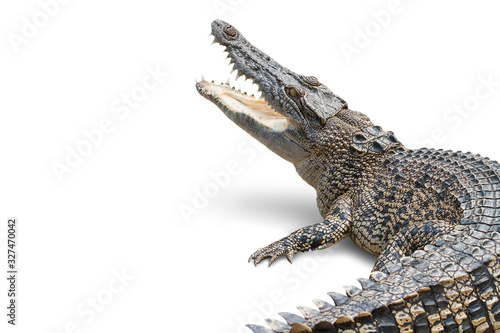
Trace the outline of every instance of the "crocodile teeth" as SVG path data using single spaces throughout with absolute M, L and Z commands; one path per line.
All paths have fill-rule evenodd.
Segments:
M 305 318 L 295 314 L 287 312 L 282 312 L 277 314 L 284 318 L 286 322 L 290 325 L 297 323 L 303 323 L 306 321 Z
M 241 70 L 237 69 L 236 79 L 239 79 L 240 77 L 244 77 L 244 82 L 246 79 L 245 75 Z
M 291 328 L 289 324 L 281 322 L 277 320 L 273 319 L 265 319 L 266 322 L 272 330 L 279 332 L 280 331 L 288 330 Z

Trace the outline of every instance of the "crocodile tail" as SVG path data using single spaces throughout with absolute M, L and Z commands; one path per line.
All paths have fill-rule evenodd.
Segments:
M 411 257 L 404 257 L 399 264 L 387 264 L 387 273 L 373 271 L 369 279 L 358 279 L 362 289 L 354 287 L 346 287 L 346 295 L 329 293 L 335 305 L 322 301 L 314 301 L 318 309 L 298 307 L 303 316 L 287 313 L 280 313 L 286 322 L 270 319 L 266 321 L 270 328 L 253 325 L 247 325 L 255 333 L 284 332 L 288 333 L 325 332 L 446 332 L 487 332 L 500 330 L 500 253 L 500 225 L 490 224 L 486 227 L 479 224 L 468 224 L 465 220 L 463 225 L 457 225 L 452 232 L 433 244 L 413 253 Z

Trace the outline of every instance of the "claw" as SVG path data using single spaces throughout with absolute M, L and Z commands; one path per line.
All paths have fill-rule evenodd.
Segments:
M 281 251 L 280 253 L 273 255 L 270 259 L 268 265 L 268 267 L 270 267 L 272 263 L 282 255 Z
M 258 255 L 254 260 L 254 265 L 257 266 L 257 264 L 258 264 L 264 259 L 260 256 L 262 255 Z
M 286 257 L 290 264 L 292 264 L 292 260 L 294 255 L 294 252 L 293 251 L 289 251 L 286 253 Z
M 268 266 L 271 266 L 280 256 L 285 255 L 288 261 L 292 264 L 292 259 L 295 252 L 294 249 L 286 239 L 282 239 L 267 246 L 258 250 L 251 255 L 248 260 L 250 263 L 253 259 L 255 266 L 264 260 L 264 259 L 269 258 Z

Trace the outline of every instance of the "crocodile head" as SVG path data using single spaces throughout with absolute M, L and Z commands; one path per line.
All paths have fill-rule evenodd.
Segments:
M 218 85 L 203 79 L 195 84 L 200 94 L 214 103 L 234 122 L 281 157 L 293 163 L 299 163 L 311 154 L 314 141 L 310 138 L 317 137 L 318 132 L 322 131 L 329 118 L 333 117 L 341 110 L 347 108 L 347 103 L 334 94 L 314 77 L 300 75 L 284 67 L 248 42 L 235 27 L 221 20 L 217 20 L 212 23 L 212 34 L 215 38 L 215 42 L 225 46 L 230 61 L 239 76 L 243 75 L 257 85 L 262 94 L 259 98 L 242 93 L 226 84 Z

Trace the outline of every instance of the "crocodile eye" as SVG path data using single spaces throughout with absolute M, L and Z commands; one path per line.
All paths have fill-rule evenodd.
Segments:
M 229 25 L 224 28 L 224 32 L 231 37 L 235 37 L 236 36 L 238 32 L 232 25 Z
M 288 91 L 288 95 L 291 97 L 297 97 L 299 95 L 296 89 L 294 88 L 290 88 Z
M 304 92 L 301 88 L 297 87 L 289 86 L 290 87 L 286 87 L 285 90 L 288 96 L 295 99 L 302 97 L 306 94 Z
M 290 85 L 284 87 L 285 91 L 285 92 L 288 96 L 289 97 L 297 101 L 301 98 L 305 96 L 305 92 L 303 88 L 299 86 L 294 86 Z

